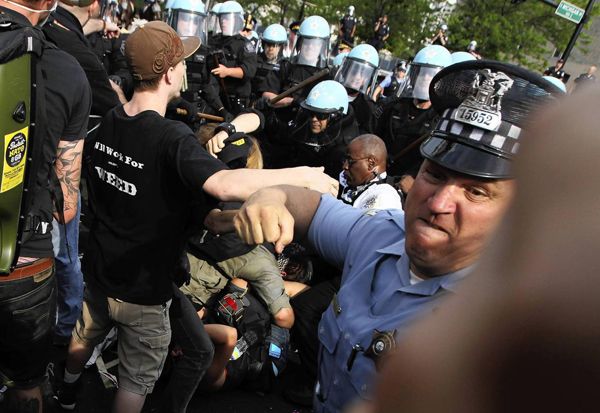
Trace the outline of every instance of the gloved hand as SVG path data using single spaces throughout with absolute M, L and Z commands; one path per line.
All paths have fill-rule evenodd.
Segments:
M 224 118 L 224 122 L 231 122 L 234 118 L 234 116 L 223 107 L 219 110 L 219 116 L 223 117 Z
M 168 104 L 167 109 L 167 117 L 185 122 L 189 125 L 193 124 L 197 117 L 197 111 L 196 106 L 192 103 L 182 98 L 178 98 L 173 100 Z

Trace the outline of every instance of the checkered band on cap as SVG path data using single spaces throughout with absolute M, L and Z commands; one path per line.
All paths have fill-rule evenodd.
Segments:
M 508 155 L 513 155 L 518 152 L 519 144 L 519 140 L 522 130 L 521 128 L 506 121 L 502 121 L 496 130 L 487 130 L 455 120 L 455 115 L 458 109 L 446 109 L 442 115 L 434 132 L 434 135 L 450 135 L 453 139 L 462 140 L 467 144 L 474 143 L 478 146 L 484 146 L 495 151 L 499 151 Z
M 503 156 L 511 157 L 518 152 L 522 130 L 526 126 L 530 114 L 542 105 L 555 99 L 555 92 L 541 76 L 520 67 L 504 63 L 492 61 L 478 60 L 454 64 L 439 72 L 431 82 L 430 95 L 433 106 L 437 112 L 441 114 L 441 118 L 433 132 L 434 136 L 459 141 L 471 146 Z M 498 124 L 488 127 L 463 120 L 457 113 L 461 107 L 473 108 L 476 113 L 489 113 L 499 118 Z M 486 93 L 486 80 L 488 88 Z

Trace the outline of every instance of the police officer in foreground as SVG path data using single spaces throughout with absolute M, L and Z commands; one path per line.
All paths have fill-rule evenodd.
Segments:
M 402 90 L 399 97 L 395 97 L 382 102 L 383 113 L 378 125 L 378 134 L 386 143 L 388 149 L 390 164 L 389 170 L 392 175 L 401 175 L 406 173 L 415 175 L 422 160 L 417 145 L 409 149 L 414 142 L 425 137 L 435 124 L 437 114 L 429 98 L 429 88 L 432 78 L 441 70 L 452 63 L 450 52 L 442 46 L 436 45 L 430 45 L 420 50 L 411 63 L 406 84 Z
M 256 75 L 256 54 L 251 42 L 245 37 L 240 34 L 244 24 L 242 5 L 234 1 L 227 1 L 218 8 L 219 23 L 221 32 L 210 39 L 212 49 L 208 57 L 208 67 L 212 76 L 210 76 L 210 87 L 218 91 L 219 98 L 216 102 L 214 109 L 222 116 L 226 118 L 239 114 L 244 108 L 248 107 L 251 93 L 251 79 Z
M 530 112 L 553 99 L 558 89 L 538 75 L 512 65 L 489 61 L 476 61 L 453 65 L 435 76 L 430 89 L 433 105 L 441 117 L 430 137 L 420 147 L 425 158 L 406 202 L 404 212 L 395 210 L 366 213 L 340 203 L 331 197 L 302 189 L 283 186 L 264 189 L 252 195 L 234 220 L 238 234 L 248 243 L 274 242 L 278 252 L 294 237 L 306 238 L 319 254 L 343 269 L 341 288 L 322 317 L 318 332 L 321 344 L 318 382 L 315 391 L 314 408 L 316 412 L 342 412 L 354 399 L 369 399 L 374 378 L 383 358 L 414 320 L 441 305 L 439 299 L 453 292 L 458 282 L 469 274 L 512 199 L 515 188 L 511 167 Z
M 377 77 L 379 62 L 379 56 L 374 47 L 368 44 L 362 44 L 353 48 L 351 52 L 347 55 L 336 74 L 334 79 L 345 87 L 361 133 L 374 133 L 376 129 L 374 113 L 375 107 L 372 101 L 368 96 L 374 90 Z

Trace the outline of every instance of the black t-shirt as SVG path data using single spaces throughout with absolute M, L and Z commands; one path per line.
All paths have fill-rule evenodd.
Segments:
M 209 155 L 197 141 L 192 131 L 183 123 L 164 118 L 154 111 L 144 111 L 130 118 L 121 105 L 110 111 L 103 120 L 97 138 L 86 148 L 86 165 L 89 175 L 90 203 L 94 213 L 88 249 L 83 262 L 86 281 L 98 287 L 108 296 L 143 305 L 154 305 L 163 303 L 171 297 L 171 278 L 183 249 L 192 217 L 192 202 L 207 202 L 202 188 L 206 180 L 215 173 L 227 168 L 223 163 Z
M 79 62 L 85 73 L 92 89 L 92 104 L 91 115 L 103 116 L 112 108 L 120 104 L 119 98 L 110 85 L 107 73 L 98 58 L 92 50 L 87 40 L 84 36 L 83 31 L 79 22 L 72 13 L 59 6 L 54 16 L 54 20 L 46 25 L 43 30 L 47 38 L 54 43 L 61 49 L 73 56 Z
M 84 138 L 87 130 L 88 118 L 91 105 L 91 92 L 83 70 L 72 56 L 59 49 L 47 48 L 43 53 L 38 62 L 41 68 L 43 80 L 37 80 L 43 84 L 45 97 L 43 105 L 45 109 L 44 124 L 37 127 L 46 133 L 40 135 L 44 140 L 42 165 L 38 170 L 36 182 L 34 206 L 35 213 L 45 222 L 50 223 L 49 228 L 51 228 L 53 208 L 49 183 L 50 168 L 53 168 L 53 162 L 56 157 L 59 140 L 68 141 L 76 141 Z M 20 255 L 24 257 L 52 257 L 53 253 L 51 235 L 49 231 L 44 234 L 33 234 L 21 247 Z M 23 16 L 9 9 L 0 7 L 0 12 L 8 14 L 16 22 L 21 26 L 31 26 L 30 22 Z

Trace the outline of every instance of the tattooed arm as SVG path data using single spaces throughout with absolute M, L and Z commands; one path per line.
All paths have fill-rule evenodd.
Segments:
M 77 210 L 83 148 L 84 144 L 84 139 L 74 141 L 59 141 L 55 166 L 56 173 L 62 189 L 64 201 L 64 219 L 67 223 L 74 218 Z M 55 211 L 55 218 L 61 223 L 60 215 Z

